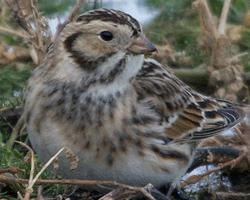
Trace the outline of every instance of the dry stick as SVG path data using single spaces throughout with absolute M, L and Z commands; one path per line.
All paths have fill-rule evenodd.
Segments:
M 14 17 L 15 17 L 16 21 L 22 29 L 26 31 L 29 34 L 27 35 L 31 35 L 31 28 L 27 22 L 23 13 L 24 13 L 22 8 L 19 6 L 21 5 L 19 5 L 21 1 L 19 0 L 5 0 L 5 3 L 8 5 L 12 12 Z
M 18 198 L 19 199 L 23 200 L 24 199 L 20 192 L 18 190 L 17 194 Z
M 35 163 L 34 152 L 28 145 L 24 143 L 19 141 L 15 141 L 15 143 L 17 143 L 24 147 L 28 150 L 31 155 L 31 166 L 29 179 L 28 186 L 26 189 L 24 198 L 22 199 L 27 200 L 31 199 L 30 198 L 31 193 L 33 192 L 32 187 L 30 189 L 29 186 L 31 185 L 34 175 L 35 167 Z
M 193 184 L 201 180 L 202 178 L 207 176 L 214 172 L 219 171 L 226 167 L 231 166 L 232 169 L 237 163 L 239 163 L 241 161 L 247 156 L 248 152 L 247 148 L 245 148 L 242 150 L 242 154 L 240 155 L 236 158 L 227 162 L 219 164 L 218 166 L 210 170 L 203 174 L 199 175 L 195 175 L 191 176 L 186 180 L 181 183 L 181 187 L 184 187 L 188 185 Z
M 235 127 L 236 132 L 238 137 L 240 138 L 241 142 L 245 145 L 249 152 L 250 148 L 250 141 L 246 139 L 247 135 L 242 133 L 242 132 L 239 127 Z M 248 155 L 246 160 L 249 167 L 250 167 L 250 159 Z
M 48 167 L 59 155 L 64 149 L 65 148 L 62 148 L 51 158 L 50 159 L 42 168 L 34 178 L 35 166 L 35 161 L 34 152 L 28 145 L 24 143 L 19 141 L 14 141 L 17 143 L 28 149 L 28 150 L 31 154 L 31 165 L 30 176 L 28 181 L 28 185 L 25 191 L 25 195 L 23 199 L 24 200 L 29 200 L 30 198 L 30 196 L 33 191 L 33 187 L 36 182 L 41 175 Z
M 19 31 L 11 29 L 12 28 L 0 26 L 0 32 L 7 34 L 9 34 L 20 37 L 24 39 L 28 39 L 28 36 L 25 34 Z
M 59 155 L 64 149 L 65 148 L 62 148 L 51 158 L 50 159 L 42 168 L 34 178 L 35 179 L 30 180 L 32 181 L 29 180 L 29 184 L 26 190 L 27 190 L 29 194 L 31 194 L 33 190 L 34 189 L 32 189 L 34 185 L 38 179 L 41 175 L 49 166 Z M 24 200 L 26 200 L 30 199 L 28 198 L 26 199 Z
M 39 186 L 37 190 L 37 199 L 35 200 L 45 200 L 42 194 L 42 188 L 43 190 L 42 186 Z
M 57 26 L 57 30 L 54 36 L 53 42 L 54 41 L 67 24 L 71 22 L 77 14 L 79 11 L 81 6 L 84 2 L 86 0 L 77 0 L 75 4 L 70 13 L 66 19 L 63 23 L 59 23 Z
M 24 171 L 17 167 L 10 167 L 5 169 L 0 169 L 0 174 L 8 173 L 12 174 L 16 174 L 22 171 Z
M 218 29 L 218 33 L 221 35 L 225 35 L 225 32 L 227 20 L 230 7 L 231 3 L 231 0 L 225 0 L 224 3 L 222 11 L 220 18 Z
M 38 47 L 40 47 L 40 49 L 43 49 L 43 46 L 42 37 L 40 37 L 41 31 L 40 27 L 39 22 L 40 19 L 38 18 L 40 17 L 39 14 L 39 13 L 36 6 L 34 4 L 33 0 L 30 0 L 31 3 L 32 13 L 35 19 L 34 20 L 36 28 L 36 30 L 34 31 L 37 38 L 35 39 L 39 40 L 37 42 Z
M 213 17 L 209 8 L 208 4 L 206 0 L 196 0 L 193 4 L 194 7 L 198 10 L 200 18 L 201 23 L 203 26 L 201 27 L 205 29 L 204 31 L 214 40 L 216 40 L 218 34 L 215 23 L 214 22 Z
M 22 2 L 26 2 L 27 1 L 15 0 L 5 0 L 5 1 L 10 8 L 12 12 L 15 17 L 18 24 L 20 25 L 27 35 L 25 39 L 28 43 L 31 48 L 35 49 L 36 57 L 39 59 L 33 59 L 34 63 L 37 64 L 42 60 L 44 56 L 45 50 L 47 44 L 43 44 L 47 41 L 47 39 L 51 40 L 50 31 L 46 28 L 44 28 L 43 18 L 40 14 L 37 8 L 36 1 L 33 0 L 29 0 L 30 4 L 30 6 L 25 4 L 21 6 Z M 26 8 L 27 9 L 31 10 L 30 13 L 25 13 Z M 27 6 L 27 8 L 23 7 Z
M 229 68 L 233 69 L 230 75 L 233 76 L 232 77 L 238 76 L 239 80 L 243 82 L 242 79 L 243 79 L 241 70 L 234 74 L 233 74 L 233 70 L 237 70 L 240 63 L 231 63 L 232 52 L 230 51 L 231 47 L 231 43 L 230 38 L 226 36 L 225 30 L 226 26 L 227 18 L 229 12 L 231 0 L 225 0 L 221 14 L 218 30 L 216 26 L 209 26 L 212 24 L 216 24 L 212 18 L 205 16 L 212 16 L 211 12 L 209 8 L 206 0 L 197 0 L 194 4 L 199 12 L 201 20 L 201 26 L 205 28 L 203 28 L 203 35 L 205 35 L 204 42 L 211 52 L 211 59 L 208 70 L 209 74 L 209 80 L 215 80 L 214 86 L 218 78 L 216 75 L 217 72 L 213 73 L 217 69 L 219 74 L 220 70 L 226 70 L 230 73 Z M 221 77 L 221 81 L 224 82 L 224 87 L 220 87 L 216 89 L 215 94 L 221 97 L 224 96 L 233 98 L 237 98 L 235 93 L 230 90 L 230 88 L 237 84 L 233 77 L 230 83 L 227 87 L 227 80 L 223 77 Z M 223 95 L 220 90 L 225 91 Z
M 238 62 L 236 63 L 240 62 L 240 59 L 245 56 L 249 54 L 248 52 L 243 52 L 241 53 L 240 53 L 236 55 L 235 55 L 231 58 L 230 59 L 230 63 L 235 63 Z
M 128 197 L 132 197 L 131 196 L 136 194 L 136 192 L 135 191 L 127 190 L 123 188 L 117 188 L 119 189 L 115 189 L 101 197 L 101 198 L 98 199 L 101 200 L 113 200 L 124 199 L 128 199 Z
M 37 7 L 37 2 L 34 3 L 34 0 L 29 0 L 31 1 L 30 6 L 31 4 L 32 13 L 36 27 L 34 31 L 33 32 L 35 37 L 37 41 L 35 44 L 38 46 L 32 45 L 36 48 L 36 52 L 39 59 L 38 60 L 39 62 L 35 64 L 39 64 L 44 56 L 45 54 L 48 43 L 47 44 L 45 43 L 46 41 L 41 33 L 45 32 L 43 33 L 49 34 L 49 39 L 51 42 L 51 33 L 50 35 L 51 30 L 46 28 L 45 30 L 42 17 L 43 18 L 40 13 Z
M 17 106 L 15 107 L 6 107 L 0 108 L 0 116 L 5 118 L 9 116 L 9 115 L 16 116 L 21 116 L 20 112 L 21 114 L 23 110 L 21 106 Z
M 49 159 L 49 160 L 42 168 L 34 178 L 32 181 L 30 186 L 33 187 L 33 186 L 41 175 L 51 164 L 59 155 L 63 150 L 64 152 L 64 148 L 61 148 L 54 156 Z
M 17 137 L 22 131 L 25 125 L 24 115 L 22 115 L 19 119 L 17 123 L 12 131 L 11 135 L 6 145 L 7 145 L 7 147 L 11 148 L 13 145 Z
M 91 186 L 101 185 L 108 186 L 118 187 L 134 191 L 142 193 L 144 196 L 151 200 L 155 200 L 154 197 L 143 188 L 139 187 L 135 187 L 128 185 L 120 183 L 113 181 L 106 181 L 90 180 L 70 179 L 49 179 L 45 180 L 37 179 L 35 183 L 33 184 L 40 185 L 54 184 L 71 185 Z M 0 182 L 8 184 L 18 183 L 23 184 L 28 184 L 28 179 L 24 179 L 11 177 L 7 177 L 3 175 L 0 174 Z

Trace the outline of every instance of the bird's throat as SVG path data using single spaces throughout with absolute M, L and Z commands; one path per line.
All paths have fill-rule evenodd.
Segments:
M 131 82 L 133 79 L 137 74 L 142 67 L 144 59 L 144 55 L 125 55 L 121 57 L 118 55 L 115 56 L 117 57 L 113 57 L 108 60 L 102 65 L 92 74 L 83 78 L 82 83 L 88 87 L 88 92 L 90 92 L 99 93 L 103 95 L 104 93 L 108 95 L 111 93 L 116 93 L 117 91 L 122 92 L 128 88 L 129 87 L 131 87 Z

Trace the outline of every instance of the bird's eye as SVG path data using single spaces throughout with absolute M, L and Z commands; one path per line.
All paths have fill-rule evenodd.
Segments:
M 113 39 L 113 34 L 111 32 L 107 31 L 104 31 L 100 33 L 100 37 L 105 41 L 109 41 Z

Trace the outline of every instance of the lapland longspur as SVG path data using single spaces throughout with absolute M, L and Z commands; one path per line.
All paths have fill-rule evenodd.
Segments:
M 46 57 L 41 65 L 35 69 L 28 83 L 25 108 L 25 115 L 30 139 L 33 146 L 42 160 L 47 160 L 62 147 L 68 147 L 76 157 L 77 163 L 76 169 L 70 169 L 68 159 L 60 158 L 59 163 L 59 171 L 62 176 L 71 178 L 113 180 L 128 184 L 141 186 L 149 183 L 158 186 L 171 182 L 185 173 L 192 159 L 196 141 L 212 136 L 236 125 L 241 119 L 243 114 L 240 109 L 230 103 L 202 95 L 192 89 L 181 81 L 165 67 L 153 59 L 148 59 L 143 56 L 156 51 L 155 46 L 146 38 L 138 21 L 131 16 L 121 11 L 105 9 L 97 9 L 85 13 L 79 16 L 76 21 L 69 23 L 50 47 Z

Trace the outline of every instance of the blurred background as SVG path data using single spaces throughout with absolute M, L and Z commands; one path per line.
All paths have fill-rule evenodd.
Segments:
M 209 83 L 209 78 L 203 65 L 210 62 L 210 56 L 204 47 L 198 13 L 192 6 L 192 0 L 131 0 L 127 1 L 121 0 L 86 0 L 81 12 L 92 9 L 102 7 L 118 9 L 127 12 L 136 18 L 143 24 L 145 33 L 154 43 L 158 45 L 159 53 L 155 57 L 161 62 L 175 69 L 178 76 L 193 87 L 207 94 L 214 94 L 215 90 L 215 86 Z M 27 43 L 21 38 L 15 35 L 7 34 L 0 29 L 0 107 L 7 106 L 10 104 L 18 104 L 27 79 L 32 69 L 36 66 L 31 58 Z M 227 32 L 232 44 L 231 50 L 236 54 L 244 52 L 250 52 L 250 1 L 242 0 L 234 0 L 230 9 L 228 20 Z M 55 32 L 59 21 L 63 21 L 74 4 L 73 0 L 38 0 L 39 8 L 43 15 L 49 19 L 48 23 L 52 32 Z M 0 25 L 5 27 L 5 25 L 15 28 L 19 28 L 9 11 L 1 0 L 0 16 Z M 214 15 L 215 21 L 218 20 L 223 4 L 224 0 L 210 0 L 209 4 Z M 250 71 L 250 67 L 249 54 L 242 57 L 240 62 L 244 68 L 244 73 Z M 244 91 L 250 81 L 250 77 L 247 73 L 244 78 Z M 244 98 L 246 91 L 238 95 L 242 95 L 240 99 L 246 102 L 248 97 Z M 185 69 L 199 69 L 194 71 L 189 71 Z

